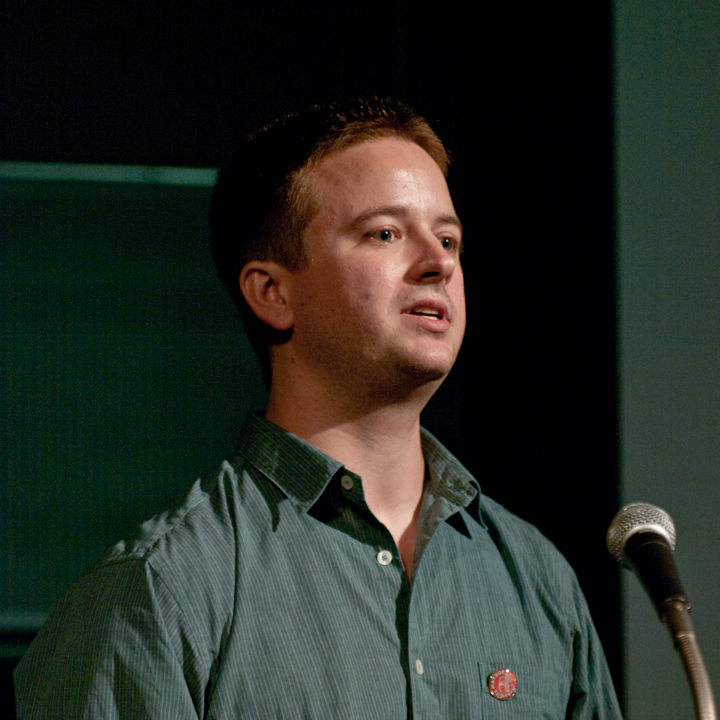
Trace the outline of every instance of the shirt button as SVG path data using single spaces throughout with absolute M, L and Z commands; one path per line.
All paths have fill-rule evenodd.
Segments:
M 344 489 L 350 491 L 354 486 L 354 482 L 352 478 L 348 475 L 343 475 L 341 479 L 341 484 Z
M 387 550 L 381 550 L 377 555 L 377 560 L 379 564 L 384 566 L 389 565 L 392 561 L 392 553 Z
M 422 663 L 420 659 L 415 660 L 415 668 L 418 675 L 422 675 L 424 672 L 424 668 Z

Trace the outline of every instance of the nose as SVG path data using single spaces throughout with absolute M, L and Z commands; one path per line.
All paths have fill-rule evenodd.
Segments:
M 414 282 L 424 284 L 443 283 L 450 280 L 458 264 L 458 258 L 456 252 L 453 248 L 448 249 L 443 244 L 443 240 L 432 233 L 428 232 L 417 238 L 415 260 L 411 269 L 411 277 Z

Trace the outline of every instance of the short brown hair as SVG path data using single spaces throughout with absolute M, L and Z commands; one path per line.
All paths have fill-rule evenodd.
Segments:
M 353 145 L 387 137 L 396 137 L 416 143 L 432 157 L 446 176 L 449 163 L 447 151 L 428 123 L 407 106 L 398 101 L 375 99 L 314 107 L 306 113 L 290 115 L 255 132 L 219 173 L 212 197 L 210 211 L 211 246 L 214 261 L 220 278 L 238 307 L 247 334 L 259 359 L 266 386 L 270 383 L 270 346 L 286 341 L 289 334 L 274 330 L 256 317 L 246 302 L 239 288 L 239 277 L 243 267 L 252 260 L 273 261 L 291 270 L 300 270 L 306 263 L 303 235 L 315 212 L 314 201 L 307 178 L 313 168 L 326 157 Z

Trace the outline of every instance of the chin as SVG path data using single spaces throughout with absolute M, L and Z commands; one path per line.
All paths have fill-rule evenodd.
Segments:
M 435 380 L 444 379 L 451 370 L 455 363 L 457 356 L 457 352 L 446 346 L 439 348 L 435 347 L 431 351 L 415 355 L 416 356 L 408 359 L 408 368 L 413 372 L 420 376 L 427 376 L 428 380 Z
M 362 373 L 366 387 L 376 387 L 375 392 L 401 396 L 424 387 L 434 391 L 448 375 L 455 362 L 456 353 L 446 346 L 442 348 L 434 347 L 419 353 L 417 348 L 397 348 L 393 351 L 378 354 L 368 357 Z
M 449 373 L 451 368 L 441 368 L 419 367 L 415 366 L 406 368 L 405 373 L 406 376 L 415 380 L 417 385 L 427 384 L 444 380 Z
M 426 358 L 425 361 L 405 362 L 399 368 L 405 377 L 413 379 L 417 385 L 421 385 L 441 381 L 445 379 L 454 365 L 455 357 L 450 358 L 445 357 L 439 358 Z

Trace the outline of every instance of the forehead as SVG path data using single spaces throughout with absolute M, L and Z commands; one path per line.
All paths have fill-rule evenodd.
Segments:
M 316 211 L 351 211 L 370 204 L 408 204 L 416 206 L 436 203 L 451 207 L 452 203 L 444 176 L 440 168 L 427 152 L 413 142 L 394 137 L 374 140 L 351 146 L 322 159 L 308 174 L 309 189 L 314 201 Z

